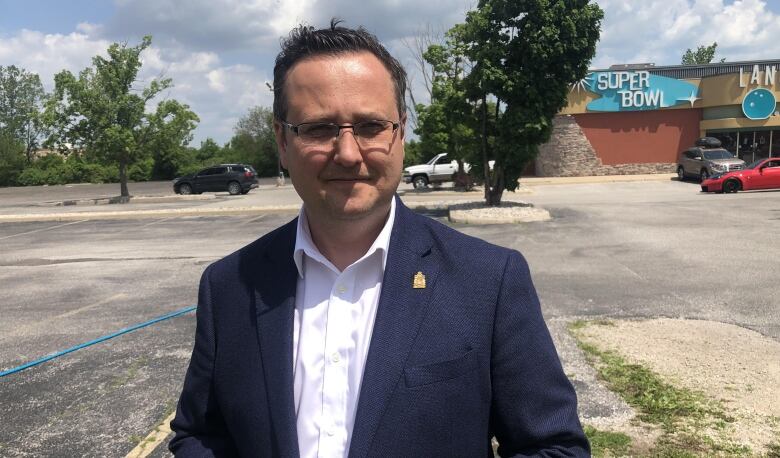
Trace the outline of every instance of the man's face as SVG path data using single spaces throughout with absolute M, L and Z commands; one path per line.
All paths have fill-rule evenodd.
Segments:
M 342 125 L 371 120 L 387 120 L 402 123 L 387 145 L 360 149 L 351 129 L 342 129 L 339 138 L 320 145 L 304 144 L 294 132 L 277 122 L 274 127 L 282 165 L 288 170 L 296 190 L 304 202 L 309 218 L 358 219 L 387 211 L 400 180 L 402 167 L 404 122 L 397 110 L 394 86 L 390 75 L 379 59 L 367 52 L 360 52 L 307 58 L 295 64 L 288 72 L 285 84 L 285 93 L 287 101 L 287 122 L 295 125 L 312 122 L 329 122 Z

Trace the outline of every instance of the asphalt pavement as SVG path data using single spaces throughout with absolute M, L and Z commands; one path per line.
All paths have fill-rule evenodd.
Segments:
M 545 314 L 568 374 L 574 378 L 583 420 L 626 417 L 629 408 L 597 382 L 565 330 L 566 323 L 581 317 L 678 317 L 713 320 L 740 325 L 780 341 L 780 289 L 775 286 L 780 246 L 772 241 L 780 226 L 780 191 L 715 195 L 698 193 L 698 184 L 656 177 L 653 181 L 528 183 L 519 194 L 507 194 L 507 198 L 531 202 L 552 212 L 553 221 L 512 225 L 477 226 L 450 224 L 458 230 L 523 252 L 529 262 Z M 0 317 L 0 371 L 194 304 L 199 278 L 205 266 L 293 218 L 300 202 L 290 185 L 278 189 L 270 183 L 244 196 L 213 195 L 206 200 L 137 204 L 76 206 L 83 216 L 74 220 L 0 222 Z M 193 342 L 194 317 L 191 312 L 103 342 L 0 379 L 0 456 L 124 456 L 171 412 L 179 391 Z M 52 201 L 116 194 L 103 185 L 68 188 L 0 189 L 0 215 L 42 215 L 73 210 L 50 205 Z M 480 192 L 465 193 L 447 189 L 418 192 L 407 187 L 398 190 L 405 202 L 420 205 L 420 211 L 447 224 L 444 211 L 437 203 L 480 199 Z M 169 196 L 164 184 L 150 184 L 133 194 Z M 96 219 L 105 206 L 129 213 L 125 219 Z M 131 213 L 153 209 L 165 211 L 157 216 L 133 217 Z M 215 215 L 197 209 L 232 208 L 234 213 Z M 151 456 L 166 456 L 162 443 Z M 182 217 L 181 209 L 191 209 L 194 213 Z

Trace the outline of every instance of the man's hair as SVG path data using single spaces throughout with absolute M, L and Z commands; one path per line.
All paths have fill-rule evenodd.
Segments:
M 295 63 L 308 57 L 326 55 L 332 56 L 345 53 L 360 52 L 369 52 L 379 59 L 388 71 L 394 84 L 396 100 L 399 116 L 403 117 L 406 111 L 405 96 L 407 84 L 406 72 L 398 61 L 393 57 L 389 53 L 376 37 L 361 27 L 354 29 L 339 26 L 340 20 L 333 18 L 329 28 L 316 30 L 311 26 L 300 25 L 291 31 L 288 37 L 282 41 L 282 49 L 275 60 L 273 89 L 274 93 L 273 112 L 277 119 L 286 120 L 287 110 L 287 102 L 283 87 L 288 73 Z

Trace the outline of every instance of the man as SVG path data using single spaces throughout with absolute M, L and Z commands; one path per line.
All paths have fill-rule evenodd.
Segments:
M 172 428 L 176 434 L 169 447 L 178 456 L 333 457 L 458 457 L 492 456 L 491 437 L 497 437 L 500 456 L 588 456 L 589 450 L 577 417 L 575 393 L 562 370 L 542 316 L 526 263 L 519 253 L 468 237 L 407 209 L 394 194 L 401 177 L 405 128 L 405 73 L 396 60 L 367 31 L 343 28 L 334 23 L 328 29 L 297 28 L 284 43 L 274 70 L 275 133 L 281 160 L 304 204 L 298 218 L 207 268 L 201 280 L 195 346 Z

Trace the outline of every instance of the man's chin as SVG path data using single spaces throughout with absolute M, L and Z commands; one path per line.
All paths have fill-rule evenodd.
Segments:
M 390 204 L 389 198 L 386 203 L 381 201 L 377 197 L 371 196 L 353 196 L 337 198 L 330 197 L 327 202 L 327 206 L 333 218 L 344 220 L 358 220 L 367 216 L 372 215 L 379 211 L 386 211 Z

